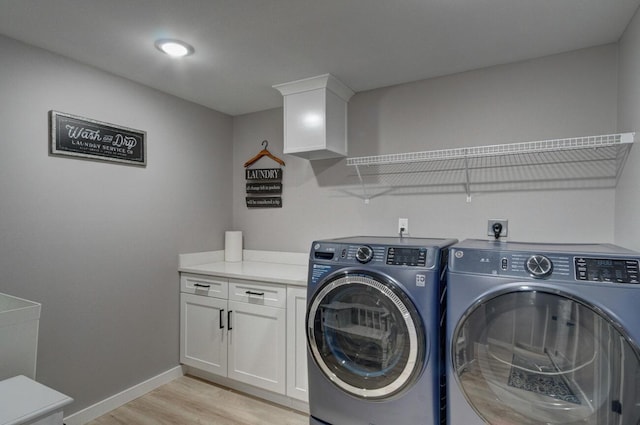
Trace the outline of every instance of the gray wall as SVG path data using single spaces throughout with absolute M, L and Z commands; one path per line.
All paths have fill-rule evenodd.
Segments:
M 488 218 L 509 218 L 511 240 L 565 242 L 613 242 L 615 189 L 552 190 L 475 193 L 467 204 L 465 194 L 389 195 L 374 197 L 367 206 L 361 198 L 361 189 L 343 160 L 308 161 L 285 154 L 283 206 L 282 210 L 258 209 L 248 210 L 244 204 L 244 182 L 241 164 L 260 150 L 260 140 L 269 139 L 272 153 L 282 154 L 282 109 L 275 109 L 234 118 L 234 227 L 244 231 L 245 245 L 251 249 L 268 249 L 305 252 L 313 239 L 361 234 L 396 235 L 398 217 L 408 217 L 411 236 L 485 238 L 486 222 Z M 617 129 L 617 45 L 606 45 L 584 50 L 407 84 L 358 93 L 349 101 L 349 156 L 362 156 L 612 133 Z M 277 166 L 266 158 L 256 165 L 263 167 Z
M 640 145 L 638 141 L 640 137 L 640 11 L 638 11 L 627 29 L 620 42 L 620 58 L 619 99 L 618 106 L 619 112 L 618 127 L 620 132 L 636 131 L 636 145 Z M 616 194 L 615 239 L 616 243 L 640 251 L 640 157 L 640 146 L 633 147 L 622 175 L 619 182 Z
M 0 36 L 0 124 L 3 129 L 0 160 L 0 291 L 43 303 L 37 379 L 76 398 L 67 415 L 178 365 L 178 316 L 177 253 L 223 249 L 223 230 L 234 228 L 244 231 L 246 248 L 306 252 L 312 239 L 359 234 L 394 235 L 398 217 L 409 217 L 412 236 L 483 238 L 487 218 L 502 217 L 510 219 L 511 239 L 537 241 L 576 241 L 615 242 L 638 249 L 640 230 L 633 214 L 640 206 L 638 188 L 640 152 L 633 150 L 617 189 L 475 193 L 470 204 L 460 193 L 374 197 L 367 206 L 344 160 L 308 161 L 282 153 L 282 108 L 231 118 Z M 350 156 L 470 146 L 635 130 L 639 128 L 640 20 L 637 16 L 620 44 L 620 78 L 618 82 L 618 45 L 611 45 L 361 93 L 350 99 Z M 53 109 L 148 131 L 148 167 L 142 168 L 48 156 L 47 112 Z M 265 138 L 271 151 L 285 159 L 283 209 L 246 209 L 242 163 L 259 151 Z M 264 158 L 257 166 L 276 166 Z
M 179 364 L 179 295 L 177 260 L 178 253 L 223 249 L 223 231 L 231 225 L 231 186 L 226 184 L 231 174 L 232 118 L 0 36 L 0 141 L 0 291 L 40 302 L 42 306 L 38 356 L 37 379 L 77 400 L 64 412 L 68 415 Z M 143 168 L 48 156 L 48 111 L 52 109 L 147 131 L 148 166 Z

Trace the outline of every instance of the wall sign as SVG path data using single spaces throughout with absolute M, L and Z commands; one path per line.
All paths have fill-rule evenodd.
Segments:
M 275 181 L 279 181 L 282 180 L 282 168 L 271 168 L 267 169 L 245 169 L 245 176 L 247 180 Z
M 281 194 L 283 186 L 281 182 L 257 182 L 255 183 L 246 183 L 246 190 L 247 194 Z
M 54 111 L 50 111 L 50 154 L 55 155 L 77 157 L 95 160 L 115 162 L 139 166 L 146 166 L 146 132 L 103 122 Z
M 265 195 L 282 194 L 282 178 L 283 170 L 280 168 L 274 168 L 252 169 L 247 168 L 265 156 L 283 166 L 285 165 L 284 161 L 271 153 L 268 149 L 268 141 L 263 139 L 262 144 L 263 148 L 260 152 L 245 163 L 246 193 L 254 196 L 246 196 L 246 204 L 248 208 L 282 208 L 282 200 L 281 196 L 260 196 Z
M 258 195 L 256 196 L 246 196 L 246 206 L 249 208 L 282 208 L 282 200 L 281 196 L 259 196 L 262 195 L 268 195 L 281 194 L 283 186 L 281 180 L 282 180 L 283 170 L 280 168 L 270 168 L 266 169 L 245 169 L 245 177 L 247 181 L 246 186 L 246 193 L 249 195 Z
M 248 208 L 282 208 L 282 201 L 281 197 L 246 197 L 246 204 Z

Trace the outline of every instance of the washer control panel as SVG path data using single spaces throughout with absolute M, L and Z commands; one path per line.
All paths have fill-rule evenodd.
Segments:
M 640 283 L 639 278 L 639 265 L 637 260 L 603 258 L 575 257 L 575 280 L 603 282 L 610 282 L 634 284 Z
M 314 260 L 321 260 L 338 263 L 346 265 L 349 264 L 353 265 L 364 264 L 375 266 L 404 266 L 426 268 L 431 268 L 438 264 L 439 258 L 438 249 L 427 247 L 386 246 L 376 245 L 334 244 L 336 243 L 319 242 L 313 246 L 311 255 Z

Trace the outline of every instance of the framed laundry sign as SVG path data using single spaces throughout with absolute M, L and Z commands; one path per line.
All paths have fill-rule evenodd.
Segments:
M 285 165 L 284 161 L 271 153 L 268 149 L 268 141 L 264 140 L 262 143 L 263 148 L 260 152 L 245 163 L 246 192 L 248 196 L 245 198 L 247 208 L 282 208 L 282 197 L 273 195 L 281 195 L 283 188 L 282 182 L 283 172 L 282 168 L 248 168 L 262 158 L 268 158 L 276 162 L 281 166 Z
M 282 194 L 282 169 L 278 168 L 270 168 L 268 169 L 245 169 L 245 176 L 247 181 L 246 186 L 246 191 L 247 195 L 252 195 L 246 197 L 246 206 L 249 208 L 282 208 L 282 200 L 281 196 L 263 196 L 266 195 L 278 195 Z
M 52 110 L 49 114 L 50 138 L 50 154 L 63 156 L 76 157 L 94 160 L 114 162 L 139 166 L 146 166 L 146 132 L 100 121 L 81 117 Z

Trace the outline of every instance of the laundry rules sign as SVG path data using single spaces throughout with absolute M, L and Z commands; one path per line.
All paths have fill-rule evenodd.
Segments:
M 281 208 L 282 206 L 282 178 L 283 170 L 280 168 L 269 168 L 265 169 L 245 169 L 246 187 L 246 204 L 248 208 Z

